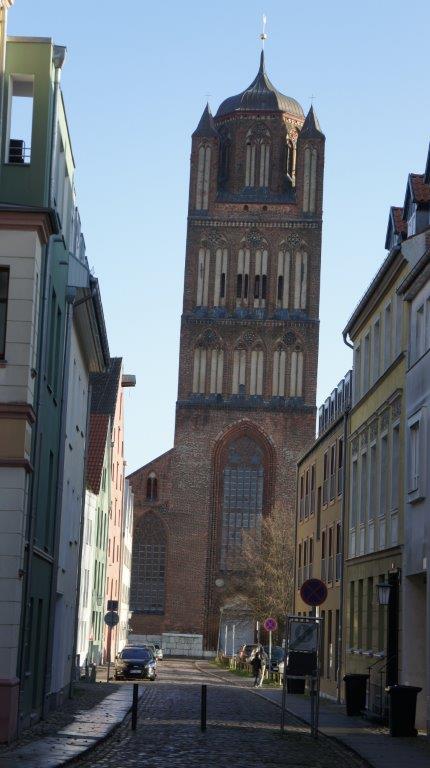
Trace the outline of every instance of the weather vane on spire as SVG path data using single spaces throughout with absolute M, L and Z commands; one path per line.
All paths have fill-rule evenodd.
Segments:
M 266 28 L 267 19 L 265 14 L 263 14 L 262 19 L 262 31 L 260 34 L 260 38 L 262 42 L 262 48 L 264 52 L 264 44 L 268 37 L 268 36 L 265 30 Z

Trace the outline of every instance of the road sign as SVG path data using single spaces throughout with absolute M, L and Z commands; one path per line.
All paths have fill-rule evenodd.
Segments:
M 307 605 L 315 607 L 324 603 L 327 598 L 327 588 L 325 583 L 319 579 L 313 578 L 305 581 L 300 590 L 300 595 L 302 599 Z
M 118 611 L 118 604 L 119 606 L 118 600 L 114 600 L 110 599 L 107 602 L 107 610 L 111 612 L 113 611 L 116 612 Z
M 278 627 L 278 626 L 277 622 L 275 618 L 268 618 L 264 621 L 264 625 L 265 630 L 269 632 L 276 631 Z
M 110 611 L 105 614 L 104 618 L 104 622 L 110 627 L 115 627 L 119 622 L 119 616 L 118 612 Z

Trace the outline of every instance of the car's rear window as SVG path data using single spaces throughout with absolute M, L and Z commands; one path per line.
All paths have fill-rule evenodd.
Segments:
M 142 660 L 146 661 L 151 659 L 152 655 L 149 650 L 144 649 L 140 648 L 133 649 L 124 649 L 121 653 L 121 658 L 124 660 Z

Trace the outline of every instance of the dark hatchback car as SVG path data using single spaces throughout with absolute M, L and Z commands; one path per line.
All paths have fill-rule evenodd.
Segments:
M 151 680 L 155 680 L 156 676 L 156 661 L 152 653 L 148 648 L 132 646 L 126 646 L 118 655 L 115 661 L 115 669 L 114 676 L 116 680 L 121 679 L 145 678 Z
M 283 648 L 279 646 L 273 645 L 271 649 L 271 659 L 270 672 L 279 672 L 282 674 L 284 670 L 284 652 Z M 264 645 L 263 648 L 267 656 L 269 656 L 269 646 Z

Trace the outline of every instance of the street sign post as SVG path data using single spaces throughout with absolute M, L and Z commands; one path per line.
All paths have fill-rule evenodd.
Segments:
M 116 626 L 119 622 L 119 614 L 114 610 L 115 604 L 118 608 L 118 601 L 108 600 L 108 610 L 104 617 L 104 621 L 108 628 L 108 657 L 107 678 L 107 682 L 109 682 L 110 675 L 111 653 L 111 644 L 112 628 Z
M 270 617 L 265 620 L 263 627 L 269 632 L 269 668 L 268 672 L 270 676 L 271 666 L 272 644 L 272 632 L 277 630 L 278 626 L 277 621 L 275 618 Z
M 104 619 L 104 621 L 109 628 L 115 627 L 119 622 L 119 615 L 117 612 L 113 611 L 109 611 L 105 614 Z

